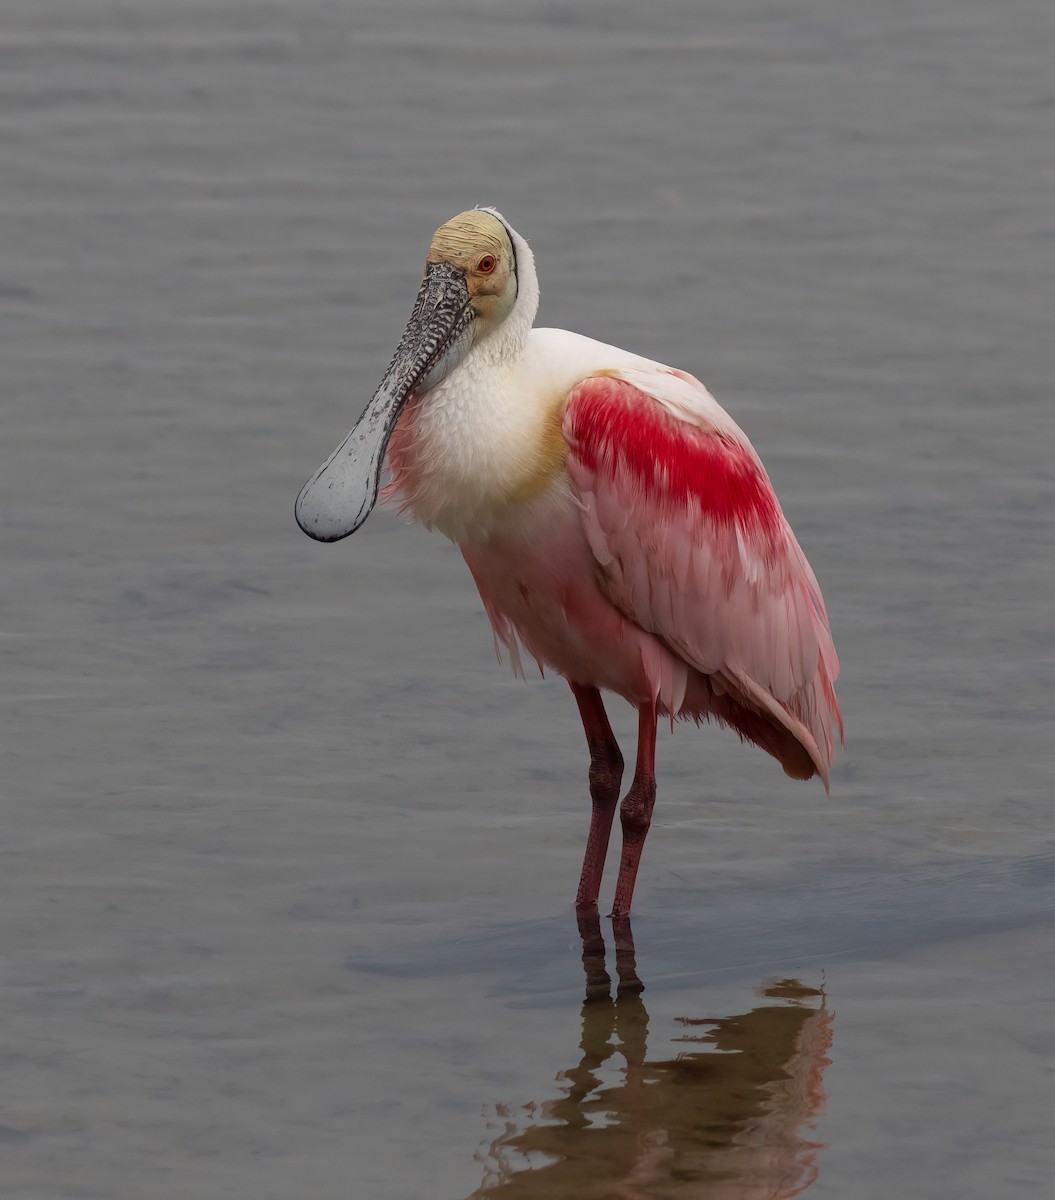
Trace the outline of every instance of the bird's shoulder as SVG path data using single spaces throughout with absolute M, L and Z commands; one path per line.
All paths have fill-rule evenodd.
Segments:
M 590 400 L 594 409 L 615 395 L 609 380 L 621 381 L 635 390 L 639 404 L 655 403 L 677 421 L 701 430 L 719 433 L 745 446 L 754 454 L 746 435 L 700 380 L 688 372 L 576 333 L 560 329 L 542 328 L 531 330 L 524 356 L 524 368 L 534 380 L 548 380 L 547 392 L 561 396 L 563 406 Z
M 741 521 L 772 543 L 784 521 L 763 464 L 743 431 L 695 375 L 563 329 L 537 329 L 530 336 L 522 367 L 539 409 L 547 412 L 546 429 L 568 450 L 566 464 L 574 483 L 592 492 L 611 486 L 625 503 L 642 489 L 658 502 L 728 520 L 735 510 Z M 608 485 L 597 477 L 611 475 Z

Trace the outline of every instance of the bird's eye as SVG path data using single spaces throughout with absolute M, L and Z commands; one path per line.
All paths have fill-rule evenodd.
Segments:
M 488 254 L 480 259 L 477 265 L 477 270 L 482 273 L 489 274 L 494 271 L 497 264 L 495 256 Z

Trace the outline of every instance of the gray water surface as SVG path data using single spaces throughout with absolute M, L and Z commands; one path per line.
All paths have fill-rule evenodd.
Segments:
M 811 1198 L 1039 1197 L 1051 1189 L 1055 917 L 1053 324 L 1055 308 L 1055 11 L 1047 0 L 874 3 L 443 4 L 325 0 L 5 0 L 0 18 L 0 315 L 4 420 L 0 451 L 0 777 L 2 781 L 0 1190 L 6 1198 L 428 1200 L 473 1196 L 756 1196 L 806 1189 Z M 588 816 L 585 751 L 573 700 L 560 680 L 519 682 L 494 664 L 490 628 L 456 549 L 385 511 L 335 548 L 309 542 L 291 517 L 296 490 L 349 428 L 381 376 L 411 306 L 431 232 L 473 203 L 495 203 L 535 247 L 543 294 L 541 318 L 697 373 L 752 437 L 822 583 L 840 653 L 847 740 L 828 798 L 714 728 L 660 733 L 658 805 L 634 905 L 636 971 L 646 990 L 617 998 L 613 932 L 602 923 L 614 998 L 585 1005 L 583 948 L 571 908 Z M 629 751 L 635 715 L 615 700 L 612 721 Z

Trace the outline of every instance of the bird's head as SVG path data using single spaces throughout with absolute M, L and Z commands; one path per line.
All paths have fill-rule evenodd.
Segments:
M 512 312 L 518 293 L 517 260 L 510 232 L 499 217 L 489 210 L 475 209 L 459 214 L 441 226 L 433 236 L 426 262 L 425 278 L 435 271 L 445 271 L 456 281 L 452 285 L 455 291 L 464 290 L 464 301 L 473 317 L 473 342 L 478 341 L 499 326 Z
M 390 365 L 369 405 L 347 438 L 305 486 L 296 500 L 296 519 L 304 532 L 321 541 L 336 541 L 359 529 L 375 505 L 387 442 L 408 400 L 437 386 L 457 368 L 474 348 L 495 362 L 519 352 L 533 320 L 539 297 L 531 253 L 526 243 L 494 209 L 473 209 L 454 216 L 434 233 L 427 256 L 425 270 L 413 311 Z

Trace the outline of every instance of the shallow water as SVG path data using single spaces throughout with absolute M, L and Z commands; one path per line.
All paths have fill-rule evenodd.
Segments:
M 575 6 L 171 0 L 7 0 L 0 29 L 3 380 L 0 758 L 5 818 L 0 879 L 4 1089 L 0 1096 L 0 1181 L 5 1197 L 387 1197 L 735 1195 L 1037 1197 L 1050 1187 L 1055 830 L 1051 814 L 1055 448 L 1052 402 L 1052 8 L 1041 0 L 931 4 L 923 11 L 853 3 Z M 494 666 L 488 624 L 457 552 L 384 511 L 337 548 L 311 544 L 291 520 L 295 492 L 360 411 L 402 330 L 431 230 L 454 211 L 495 202 L 535 246 L 544 296 L 541 317 L 700 374 L 754 439 L 823 585 L 841 657 L 848 742 L 828 798 L 713 729 L 661 736 L 659 802 L 637 892 L 633 937 L 641 991 L 604 1000 L 596 945 L 586 958 L 570 905 L 586 828 L 585 754 L 572 700 L 559 681 L 519 683 Z M 616 731 L 630 745 L 634 715 L 614 703 Z M 619 977 L 611 926 L 602 921 L 613 992 Z

